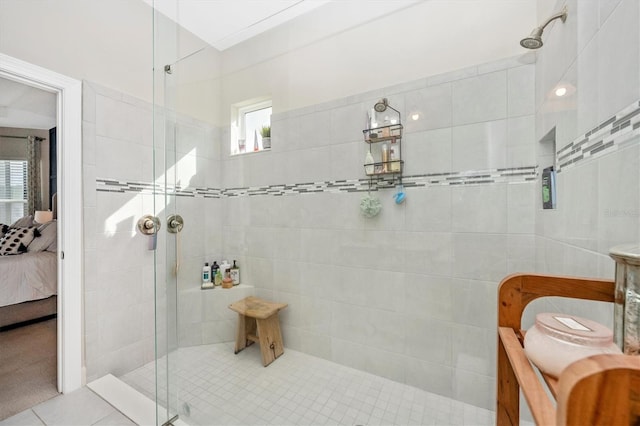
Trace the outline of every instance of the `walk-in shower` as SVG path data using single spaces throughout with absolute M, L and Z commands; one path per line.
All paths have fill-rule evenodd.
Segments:
M 491 424 L 495 404 L 496 298 L 498 282 L 508 274 L 522 271 L 577 272 L 608 266 L 609 260 L 549 235 L 536 235 L 550 212 L 538 207 L 541 157 L 553 164 L 560 145 L 540 155 L 538 124 L 559 128 L 568 147 L 576 138 L 577 121 L 561 120 L 576 107 L 573 88 L 562 97 L 540 99 L 535 95 L 558 88 L 558 80 L 574 81 L 575 75 L 547 71 L 572 43 L 564 43 L 568 27 L 558 24 L 544 36 L 552 49 L 541 49 L 534 64 L 516 43 L 525 28 L 541 26 L 521 43 L 529 50 L 542 46 L 542 33 L 553 20 L 567 18 L 566 8 L 535 18 L 536 2 L 455 2 L 421 2 L 320 37 L 312 24 L 347 16 L 349 2 L 331 2 L 307 16 L 222 51 L 195 41 L 185 46 L 186 33 L 178 24 L 154 17 L 154 106 L 140 105 L 140 113 L 153 118 L 152 158 L 144 170 L 147 181 L 110 177 L 98 194 L 99 205 L 129 201 L 164 221 L 153 253 L 142 247 L 150 265 L 138 275 L 153 282 L 139 292 L 152 298 L 145 317 L 155 333 L 147 338 L 155 353 L 117 369 L 123 381 L 155 401 L 158 425 L 178 416 L 186 424 L 462 424 Z M 398 199 L 396 185 L 382 177 L 373 190 L 383 206 L 376 217 L 364 217 L 358 208 L 370 182 L 365 169 L 367 150 L 381 156 L 383 149 L 362 139 L 374 113 L 377 118 L 402 119 L 402 183 L 407 200 Z M 265 369 L 256 345 L 234 354 L 239 318 L 228 306 L 250 295 L 289 306 L 279 314 L 284 354 Z M 593 222 L 602 219 L 599 197 L 583 195 L 584 167 L 566 168 L 558 182 L 575 182 L 576 191 L 563 192 L 562 208 L 574 213 L 559 217 L 556 228 L 584 246 L 599 242 Z M 225 259 L 241 267 L 240 285 L 202 289 L 202 265 Z M 270 150 L 245 150 L 249 141 L 259 142 L 262 115 L 247 134 L 247 116 L 269 101 Z M 587 1 L 572 7 L 572 21 L 600 11 Z M 583 162 L 612 145 L 582 143 Z M 433 40 L 452 54 L 437 60 L 414 52 L 431 52 Z M 88 351 L 92 365 L 125 353 L 130 342 L 107 359 L 97 350 Z M 182 233 L 168 233 L 171 214 L 185 218 Z M 584 133 L 600 126 L 595 109 L 584 117 Z M 486 49 L 459 42 L 467 31 L 478 35 Z M 98 104 L 96 112 L 119 110 L 128 98 L 123 101 Z M 605 194 L 597 167 L 585 178 Z M 370 35 L 385 27 L 385 36 L 371 45 Z M 637 14 L 612 12 L 617 20 Z M 151 193 L 138 201 L 139 187 Z M 607 109 L 606 121 L 621 107 Z M 621 86 L 625 106 L 632 103 Z M 455 27 L 437 25 L 441 22 L 455 22 Z M 557 113 L 549 118 L 546 107 Z
M 519 136 L 533 141 L 533 108 L 506 110 L 507 94 L 514 99 L 533 99 L 531 83 L 507 90 L 509 78 L 531 80 L 534 65 L 501 60 L 520 49 L 512 44 L 523 25 L 501 38 L 505 53 L 487 58 L 492 71 L 455 78 L 457 64 L 438 78 L 430 78 L 440 71 L 425 60 L 418 64 L 408 55 L 394 55 L 394 73 L 380 75 L 392 59 L 376 58 L 374 68 L 361 38 L 384 25 L 395 42 L 388 46 L 404 46 L 404 26 L 419 34 L 428 19 L 432 24 L 458 14 L 446 2 L 417 2 L 411 7 L 361 23 L 357 28 L 314 39 L 304 26 L 285 26 L 222 52 L 211 47 L 182 49 L 180 28 L 157 18 L 155 43 L 153 169 L 153 215 L 164 221 L 154 254 L 155 360 L 122 375 L 123 380 L 156 401 L 158 425 L 177 417 L 189 424 L 461 424 L 458 414 L 469 413 L 469 423 L 491 424 L 493 351 L 495 285 L 507 272 L 506 234 L 509 230 L 506 208 L 492 213 L 486 225 L 465 212 L 484 210 L 480 199 L 529 199 L 534 190 L 535 162 L 532 150 L 511 163 L 486 132 L 507 132 L 506 122 L 523 129 Z M 384 210 L 373 219 L 362 216 L 358 208 L 369 183 L 361 166 L 368 146 L 362 138 L 366 117 L 371 110 L 392 122 L 407 117 L 404 186 L 381 182 L 374 188 Z M 285 353 L 265 369 L 254 346 L 233 354 L 238 315 L 227 307 L 249 295 L 290 306 L 279 316 Z M 270 120 L 273 137 L 271 150 L 233 153 L 232 136 L 242 126 L 241 107 L 263 101 L 271 92 L 274 108 Z M 242 279 L 239 287 L 201 290 L 201 267 L 223 259 L 239 261 Z M 349 11 L 342 2 L 330 2 L 300 22 L 319 22 Z M 180 234 L 167 233 L 168 215 L 182 215 L 185 226 Z M 285 53 L 276 48 L 283 33 L 287 40 L 306 40 Z M 483 98 L 482 87 L 491 87 L 502 96 Z M 465 5 L 465 13 L 486 11 L 486 6 Z M 411 52 L 423 49 L 425 40 L 416 38 Z M 451 219 L 433 213 L 451 207 Z M 533 209 L 527 209 L 525 224 L 533 224 Z M 363 60 L 355 60 L 349 50 L 361 51 Z M 531 15 L 514 8 L 529 25 Z M 478 137 L 484 144 L 480 152 L 472 144 Z M 522 226 L 513 232 L 531 233 L 534 229 Z M 504 268 L 491 269 L 501 257 Z M 387 51 L 386 45 L 375 45 L 378 52 Z M 265 51 L 261 58 L 246 52 Z M 454 306 L 470 306 L 458 313 Z M 380 2 L 391 9 L 395 2 Z
M 565 6 L 562 11 L 552 16 L 546 20 L 544 24 L 534 29 L 528 37 L 526 37 L 520 41 L 521 46 L 528 49 L 538 49 L 543 46 L 543 42 L 541 37 L 543 33 L 545 27 L 553 21 L 557 19 L 561 19 L 563 23 L 566 21 L 567 15 L 567 7 Z

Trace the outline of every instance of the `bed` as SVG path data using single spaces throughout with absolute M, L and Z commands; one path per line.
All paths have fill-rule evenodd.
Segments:
M 57 275 L 56 228 L 58 224 L 54 221 L 44 224 L 33 224 L 28 227 L 38 229 L 37 236 L 20 249 L 27 251 L 22 253 L 0 256 L 0 330 L 23 323 L 29 323 L 42 318 L 51 318 L 56 314 L 57 308 L 56 294 L 57 290 Z M 2 241 L 7 239 L 8 233 L 0 241 L 0 255 L 3 250 Z M 13 226 L 16 229 L 28 229 Z

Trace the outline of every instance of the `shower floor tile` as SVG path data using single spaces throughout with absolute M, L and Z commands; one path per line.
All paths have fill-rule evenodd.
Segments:
M 159 378 L 158 387 L 161 403 L 166 407 L 166 400 L 179 401 L 177 409 L 181 420 L 190 425 L 385 425 L 391 424 L 412 425 L 493 425 L 495 416 L 492 412 L 390 380 L 289 349 L 266 369 L 262 364 L 258 345 L 253 345 L 235 356 L 232 343 L 181 348 L 158 360 Z M 119 378 L 149 397 L 155 400 L 155 363 L 151 362 Z M 167 367 L 173 373 L 167 386 Z

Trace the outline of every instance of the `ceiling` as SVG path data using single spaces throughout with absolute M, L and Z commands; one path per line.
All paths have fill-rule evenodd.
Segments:
M 331 0 L 172 0 L 143 0 L 164 15 L 220 51 L 224 50 L 332 2 Z M 372 13 L 378 15 L 402 8 L 415 1 L 398 0 L 382 2 L 378 0 L 347 0 L 352 3 L 359 3 L 361 12 L 351 17 L 351 26 L 355 26 L 375 17 Z M 377 7 L 373 8 L 367 7 L 374 3 L 385 3 L 384 11 Z M 325 37 L 335 32 L 331 25 L 327 25 Z
M 330 0 L 238 0 L 228 1 L 220 0 L 216 1 L 206 0 L 153 0 L 155 9 L 202 39 L 212 46 L 221 51 L 327 3 Z M 152 0 L 144 0 L 147 4 L 152 5 Z
M 335 0 L 142 0 L 149 5 L 153 4 L 158 11 L 220 51 L 224 50 L 328 4 L 335 3 Z M 7 127 L 41 129 L 49 129 L 56 126 L 56 113 L 57 95 L 40 89 L 0 77 L 0 127 Z M 341 14 L 340 25 L 329 22 L 322 29 L 326 37 L 347 27 L 356 26 L 381 15 L 406 7 L 417 0 L 378 1 L 374 0 L 348 0 L 353 10 L 349 13 Z
M 0 77 L 0 127 L 7 127 L 37 129 L 49 129 L 56 126 L 57 97 L 56 94 L 39 89 L 7 79 Z

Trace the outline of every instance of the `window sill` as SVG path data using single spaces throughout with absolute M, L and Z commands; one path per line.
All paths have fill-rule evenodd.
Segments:
M 235 157 L 249 155 L 262 153 L 267 152 L 269 152 L 273 150 L 270 148 L 266 148 L 268 149 L 264 149 L 256 151 L 251 151 L 239 153 L 234 153 L 230 154 L 230 157 Z

